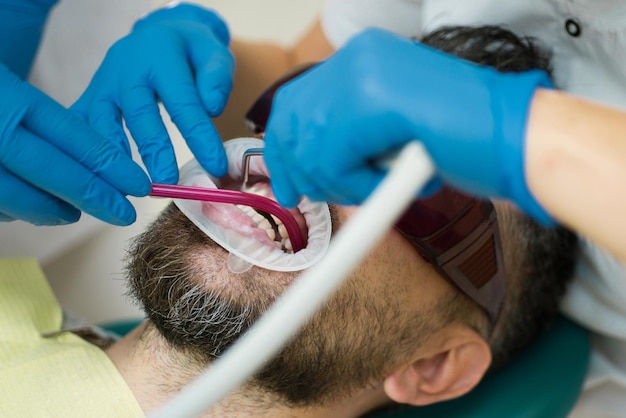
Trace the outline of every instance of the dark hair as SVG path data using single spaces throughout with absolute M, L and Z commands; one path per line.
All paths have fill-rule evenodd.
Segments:
M 507 290 L 502 314 L 507 320 L 494 336 L 490 344 L 493 356 L 492 370 L 507 363 L 553 322 L 558 313 L 559 303 L 565 293 L 568 284 L 572 279 L 578 254 L 577 247 L 577 236 L 564 227 L 547 228 L 517 210 L 511 210 L 505 222 L 501 222 L 500 227 L 503 239 L 508 241 L 504 252 L 505 264 L 516 285 Z
M 503 238 L 505 264 L 508 276 L 507 281 L 515 282 L 515 286 L 507 286 L 507 292 L 501 316 L 506 321 L 494 336 L 491 346 L 493 354 L 492 368 L 496 368 L 506 363 L 536 337 L 557 315 L 559 302 L 565 293 L 567 284 L 572 278 L 577 255 L 577 237 L 570 231 L 562 227 L 549 228 L 542 226 L 527 216 L 512 209 L 508 214 L 499 213 L 501 233 Z M 534 38 L 520 37 L 508 30 L 495 26 L 470 27 L 466 26 L 451 26 L 441 28 L 422 37 L 421 42 L 429 46 L 475 63 L 491 67 L 502 72 L 518 72 L 539 69 L 551 74 L 550 55 Z
M 501 72 L 520 72 L 535 69 L 545 70 L 551 77 L 552 71 L 550 60 L 550 55 L 545 48 L 541 48 L 536 39 L 529 37 L 520 37 L 508 30 L 495 26 L 470 27 L 466 26 L 448 26 L 427 34 L 422 37 L 420 41 L 424 44 L 480 65 L 490 66 Z

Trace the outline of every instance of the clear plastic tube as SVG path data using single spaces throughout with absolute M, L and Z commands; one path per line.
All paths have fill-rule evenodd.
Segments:
M 268 213 L 277 217 L 285 226 L 292 245 L 293 251 L 296 252 L 304 248 L 306 244 L 298 225 L 296 221 L 289 211 L 271 199 L 251 193 L 231 190 L 217 189 L 212 189 L 188 186 L 160 184 L 154 183 L 151 190 L 150 196 L 204 201 L 245 205 Z

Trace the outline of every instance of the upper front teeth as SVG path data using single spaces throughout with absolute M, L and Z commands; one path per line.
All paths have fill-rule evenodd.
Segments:
M 270 197 L 266 189 L 257 186 L 256 182 L 254 185 L 243 187 L 242 191 L 249 193 L 251 193 L 266 197 Z
M 255 221 L 259 227 L 259 228 L 264 229 L 268 235 L 270 239 L 277 241 L 277 246 L 281 249 L 290 252 L 293 250 L 291 242 L 287 230 L 282 221 L 281 221 L 275 216 L 270 214 L 271 218 L 277 227 L 278 237 L 276 235 L 276 231 L 265 217 L 252 208 L 247 206 L 237 205 Z M 266 187 L 260 187 L 256 184 L 242 188 L 242 191 L 273 199 Z

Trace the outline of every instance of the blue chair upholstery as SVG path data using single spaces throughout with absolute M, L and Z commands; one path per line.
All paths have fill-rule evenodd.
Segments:
M 121 338 L 141 323 L 144 319 L 126 319 L 122 320 L 114 321 L 99 325 L 100 327 L 116 336 Z

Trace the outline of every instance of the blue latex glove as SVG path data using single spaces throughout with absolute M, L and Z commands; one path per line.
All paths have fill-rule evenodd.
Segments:
M 273 190 L 279 202 L 290 207 L 296 204 L 300 195 L 345 204 L 360 204 L 378 184 L 385 175 L 372 161 L 402 147 L 408 141 L 419 139 L 424 143 L 435 162 L 441 179 L 474 194 L 512 199 L 522 208 L 545 223 L 550 218 L 530 194 L 524 176 L 524 136 L 529 105 L 536 87 L 552 85 L 544 72 L 502 73 L 458 59 L 452 56 L 381 30 L 371 29 L 357 36 L 329 59 L 281 88 L 276 95 L 265 135 L 265 160 L 271 174 Z
M 27 77 L 40 40 L 49 11 L 58 0 L 0 0 L 0 63 L 4 64 L 12 71 L 24 79 Z
M 121 146 L 130 154 L 129 143 L 122 126 L 122 116 L 137 145 L 145 165 L 153 181 L 160 183 L 177 183 L 178 170 L 172 145 L 160 115 L 157 100 L 161 100 L 193 153 L 202 166 L 215 176 L 223 176 L 227 169 L 227 159 L 219 136 L 210 118 L 222 112 L 231 90 L 234 70 L 234 59 L 229 49 L 229 32 L 223 21 L 213 12 L 195 5 L 182 4 L 151 13 L 136 23 L 131 33 L 112 46 L 87 89 L 72 108 L 82 114 L 98 132 Z
M 109 223 L 120 225 L 132 223 L 135 219 L 134 208 L 124 195 L 145 196 L 150 190 L 149 180 L 141 168 L 135 163 L 116 145 L 107 140 L 89 127 L 85 121 L 9 71 L 6 66 L 0 64 L 0 161 L 0 221 L 19 219 L 38 225 L 52 225 L 70 223 L 79 219 L 81 210 Z

